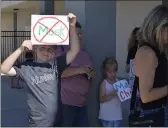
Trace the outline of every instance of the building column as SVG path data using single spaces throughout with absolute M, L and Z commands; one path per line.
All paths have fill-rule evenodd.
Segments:
M 14 37 L 14 48 L 16 51 L 17 47 L 17 19 L 18 15 L 17 17 L 18 11 L 20 9 L 13 9 L 13 23 Z
M 102 126 L 99 124 L 101 124 L 97 117 L 99 116 L 99 105 L 100 105 L 98 96 L 99 90 L 100 81 L 103 77 L 101 68 L 103 60 L 107 57 L 111 57 L 115 58 L 116 54 L 116 1 L 114 0 L 108 1 L 85 1 L 85 16 L 84 37 L 84 41 L 85 49 L 92 58 L 93 63 L 96 70 L 96 79 L 94 79 L 91 86 L 93 86 L 89 89 L 88 100 L 88 109 L 89 127 L 97 127 Z M 98 14 L 102 17 L 97 20 L 95 20 L 95 14 Z
M 54 0 L 40 0 L 40 15 L 54 15 Z

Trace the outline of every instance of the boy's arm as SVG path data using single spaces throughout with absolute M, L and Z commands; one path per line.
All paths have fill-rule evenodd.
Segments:
M 80 43 L 79 36 L 77 34 L 75 24 L 76 26 L 76 16 L 74 16 L 74 15 L 70 13 L 68 16 L 70 20 L 70 49 L 67 53 L 66 57 L 66 61 L 67 65 L 69 64 L 74 60 L 78 53 L 80 49 Z
M 1 73 L 3 73 L 5 75 L 11 76 L 15 76 L 16 75 L 16 71 L 13 67 L 13 66 L 15 62 L 21 54 L 22 53 L 24 49 L 21 47 L 19 48 L 14 52 L 2 63 L 1 68 Z
M 31 41 L 25 40 L 27 41 L 24 41 L 20 47 L 7 58 L 1 65 L 1 73 L 5 75 L 11 76 L 15 76 L 16 75 L 16 71 L 13 67 L 13 66 L 15 62 L 21 54 L 25 49 L 32 50 L 32 45 Z

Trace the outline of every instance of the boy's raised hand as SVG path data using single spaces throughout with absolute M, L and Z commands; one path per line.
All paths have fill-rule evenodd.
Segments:
M 70 26 L 71 26 L 75 27 L 76 23 L 76 16 L 74 14 L 70 13 L 69 12 L 68 16 L 70 24 Z
M 32 50 L 33 48 L 32 42 L 29 40 L 25 40 L 20 47 L 22 51 Z

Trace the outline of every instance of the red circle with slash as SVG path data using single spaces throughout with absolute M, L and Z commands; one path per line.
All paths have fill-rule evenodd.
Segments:
M 41 17 L 33 27 L 33 35 L 36 41 L 43 44 L 55 44 L 60 43 L 58 44 L 63 43 L 68 39 L 69 35 L 69 30 L 65 23 L 59 19 L 55 17 L 43 17 L 42 19 Z M 60 36 L 56 35 L 62 39 L 60 42 L 52 42 L 54 43 L 46 42 L 42 42 L 43 40 L 47 35 L 51 30 L 52 32 L 52 29 L 59 23 L 60 23 L 66 28 L 67 32 L 66 38 L 64 39 L 63 40 Z M 43 26 L 48 29 L 48 31 L 41 39 L 37 39 L 36 35 L 35 34 L 35 29 L 38 24 L 42 25 Z M 49 20 L 50 19 L 55 19 L 56 21 L 56 23 L 50 28 L 49 28 L 45 25 L 40 22 L 41 21 L 43 20 L 44 23 L 44 20 Z

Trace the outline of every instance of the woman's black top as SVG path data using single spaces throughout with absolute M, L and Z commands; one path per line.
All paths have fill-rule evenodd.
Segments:
M 164 53 L 160 53 L 159 50 L 158 51 L 155 47 L 151 46 L 150 45 L 145 43 L 146 44 L 144 44 L 141 46 L 139 47 L 146 46 L 147 46 L 151 48 L 156 54 L 158 61 L 158 65 L 155 72 L 155 76 L 153 86 L 153 88 L 157 88 L 166 86 L 168 85 L 167 78 L 168 80 L 168 75 L 167 71 L 168 65 L 166 55 Z M 168 95 L 167 97 L 164 97 L 160 99 L 150 102 L 146 103 L 142 103 L 142 100 L 141 103 L 142 107 L 144 110 L 158 108 L 163 106 L 161 105 L 165 105 L 167 100 Z M 135 83 L 133 83 L 138 85 L 138 89 L 139 87 L 139 78 L 137 77 L 135 77 Z

